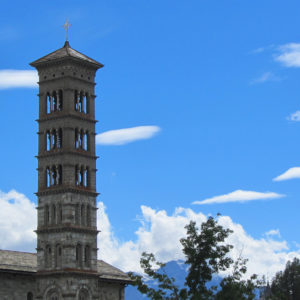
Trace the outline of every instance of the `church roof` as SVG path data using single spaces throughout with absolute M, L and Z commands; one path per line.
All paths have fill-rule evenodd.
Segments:
M 33 273 L 37 272 L 37 257 L 36 253 L 23 252 L 7 250 L 0 250 L 0 271 L 5 270 L 3 271 L 18 272 L 28 272 Z M 112 280 L 121 281 L 129 283 L 131 280 L 128 275 L 117 268 L 107 263 L 102 260 L 97 260 L 97 266 L 99 278 L 103 280 L 107 280 L 111 281 Z
M 101 68 L 104 65 L 100 63 L 70 47 L 70 45 L 68 41 L 66 41 L 63 47 L 29 64 L 32 65 L 30 66 L 37 67 L 46 63 L 59 61 L 66 58 L 70 58 L 72 59 L 90 64 L 97 68 Z
M 21 252 L 16 251 L 0 250 L 0 270 L 16 271 L 27 272 L 36 272 L 37 268 L 37 256 L 35 253 Z

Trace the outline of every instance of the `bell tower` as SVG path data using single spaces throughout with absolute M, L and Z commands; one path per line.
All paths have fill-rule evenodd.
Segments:
M 63 47 L 29 64 L 37 69 L 39 77 L 39 117 L 37 121 L 39 125 L 38 136 L 38 198 L 37 253 L 37 299 L 98 299 L 95 290 L 97 283 L 97 251 L 96 186 L 95 122 L 95 75 L 97 70 L 103 67 L 102 64 L 71 48 L 67 40 Z

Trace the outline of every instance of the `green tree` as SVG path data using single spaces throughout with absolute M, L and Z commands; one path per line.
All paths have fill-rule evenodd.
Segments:
M 213 298 L 215 287 L 209 288 L 207 287 L 207 283 L 212 280 L 212 276 L 220 271 L 224 271 L 229 268 L 233 261 L 227 255 L 233 246 L 228 244 L 224 244 L 225 239 L 233 232 L 229 229 L 224 229 L 213 217 L 209 217 L 207 221 L 201 224 L 201 229 L 196 227 L 196 223 L 192 221 L 185 227 L 187 231 L 187 237 L 180 240 L 180 241 L 183 246 L 183 252 L 186 258 L 185 263 L 189 266 L 189 270 L 185 284 L 188 288 L 188 295 L 191 300 L 208 300 Z
M 300 261 L 297 257 L 292 262 L 288 261 L 286 265 L 285 270 L 277 273 L 273 279 L 271 285 L 271 297 L 268 299 L 277 300 L 300 300 Z
M 241 300 L 245 300 L 247 299 L 252 300 L 256 297 L 255 293 L 255 289 L 263 284 L 263 282 L 257 279 L 257 275 L 253 274 L 250 278 L 244 281 L 243 276 L 247 271 L 246 264 L 248 260 L 244 259 L 240 256 L 234 263 L 233 268 L 233 272 L 222 280 L 220 284 L 220 289 L 217 293 L 215 299 L 218 300 L 230 300 L 234 299 Z
M 183 252 L 186 258 L 185 262 L 188 266 L 188 274 L 185 281 L 186 288 L 180 289 L 176 284 L 174 278 L 168 276 L 164 269 L 165 264 L 157 262 L 153 254 L 143 253 L 140 262 L 146 276 L 157 282 L 157 288 L 152 288 L 148 286 L 144 278 L 140 275 L 129 273 L 129 275 L 140 292 L 146 295 L 151 299 L 156 300 L 183 300 L 187 299 L 194 300 L 227 300 L 225 299 L 235 300 L 252 299 L 253 290 L 256 288 L 255 277 L 245 281 L 241 280 L 242 276 L 246 271 L 246 261 L 241 258 L 235 263 L 228 255 L 233 246 L 225 243 L 226 238 L 232 233 L 232 230 L 223 228 L 214 217 L 209 217 L 206 222 L 202 223 L 200 228 L 197 227 L 195 222 L 191 221 L 186 227 L 187 233 L 186 237 L 180 240 L 183 247 Z M 218 274 L 221 271 L 226 271 L 234 262 L 233 273 L 222 281 L 221 286 L 221 290 L 217 291 L 217 286 L 208 287 L 207 283 L 211 281 L 214 274 Z

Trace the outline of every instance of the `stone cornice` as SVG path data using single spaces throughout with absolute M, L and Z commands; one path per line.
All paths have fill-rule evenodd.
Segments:
M 77 232 L 91 234 L 97 234 L 101 231 L 99 231 L 94 227 L 86 227 L 71 225 L 59 224 L 61 225 L 50 225 L 37 228 L 38 229 L 34 231 L 39 234 L 42 233 L 65 232 Z
M 36 193 L 35 193 L 38 197 L 41 196 L 51 195 L 58 194 L 67 193 L 84 194 L 89 196 L 93 196 L 96 197 L 100 194 L 95 191 L 90 190 L 87 188 L 81 187 L 83 188 L 77 187 L 58 186 L 53 186 L 55 187 L 50 187 L 45 189 L 41 189 Z
M 79 113 L 65 113 L 62 111 L 58 112 L 56 112 L 48 114 L 45 115 L 36 120 L 39 123 L 41 123 L 53 120 L 70 118 L 73 119 L 81 120 L 90 122 L 91 123 L 97 123 L 98 121 L 87 116 L 91 116 L 89 114 Z
M 57 275 L 64 275 L 62 276 L 69 275 L 78 275 L 95 276 L 99 276 L 99 273 L 96 271 L 91 270 L 87 270 L 71 268 L 65 268 L 61 270 L 40 270 L 35 273 L 39 276 L 51 276 L 51 278 L 54 274 Z
M 86 83 L 92 86 L 95 86 L 96 84 L 96 83 L 90 80 L 84 78 L 73 76 L 75 75 L 62 75 L 62 76 L 43 79 L 38 81 L 38 85 L 50 82 L 61 81 L 65 79 L 69 79 L 76 80 Z
M 35 157 L 39 159 L 42 158 L 46 158 L 56 156 L 66 155 L 70 155 L 81 156 L 93 159 L 94 160 L 98 159 L 99 157 L 92 154 L 91 155 L 89 151 L 73 150 L 64 150 L 62 147 L 61 149 L 46 151 L 36 156 Z

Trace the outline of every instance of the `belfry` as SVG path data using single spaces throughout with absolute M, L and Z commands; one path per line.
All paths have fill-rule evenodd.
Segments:
M 29 64 L 37 69 L 39 78 L 38 156 L 37 226 L 37 254 L 0 250 L 0 282 L 6 284 L 0 286 L 0 299 L 32 300 L 37 299 L 58 300 L 63 299 L 94 300 L 99 299 L 120 300 L 124 299 L 124 287 L 131 281 L 125 273 L 110 265 L 97 259 L 97 208 L 96 173 L 95 130 L 95 75 L 97 70 L 103 67 L 102 64 L 71 48 L 67 40 L 63 47 Z

